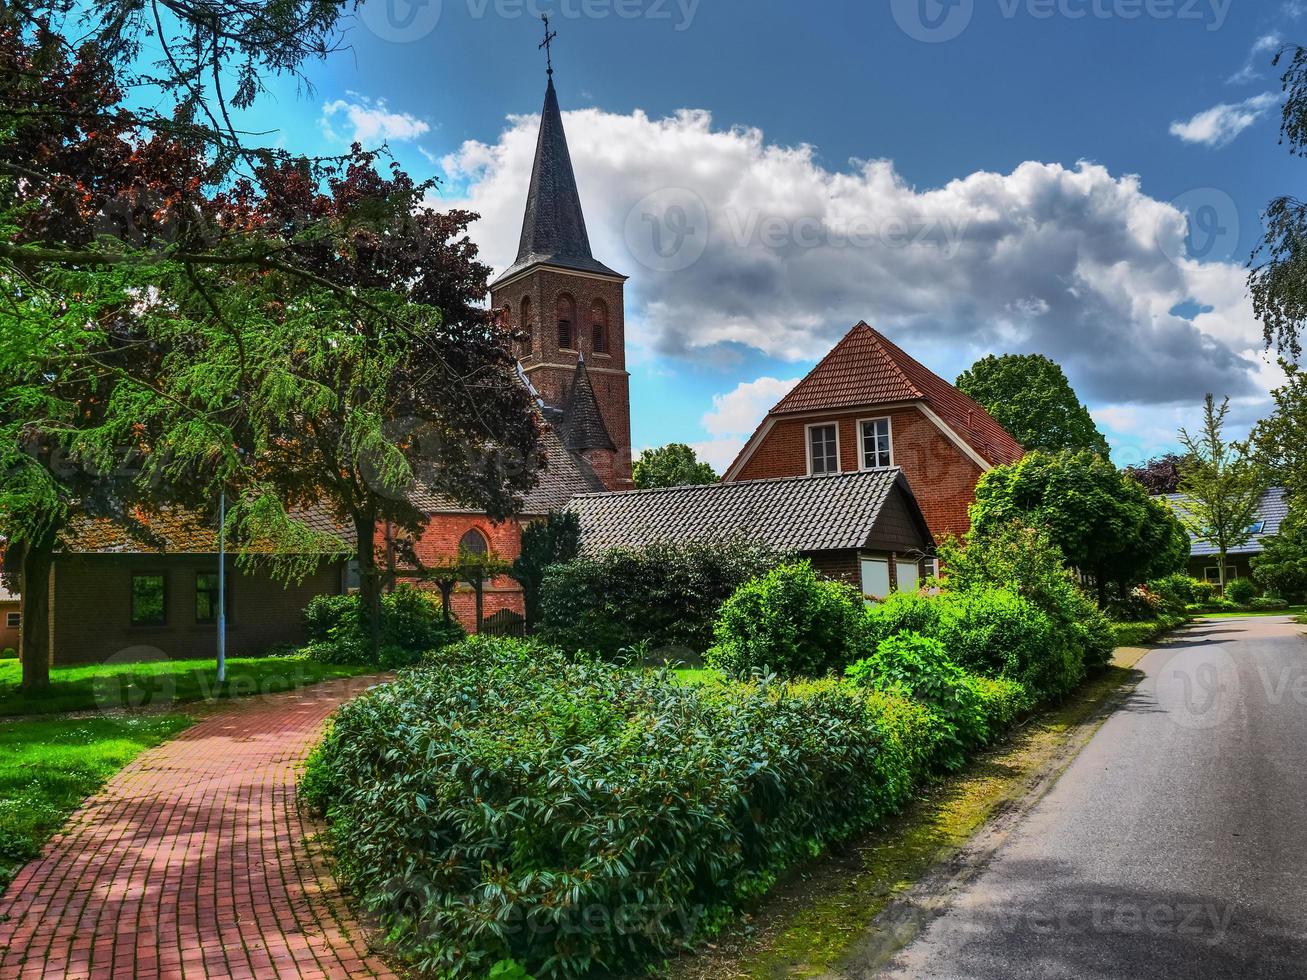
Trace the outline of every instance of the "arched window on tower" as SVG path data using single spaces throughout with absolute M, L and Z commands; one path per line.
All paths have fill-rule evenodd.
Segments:
M 489 549 L 485 536 L 477 528 L 472 528 L 465 533 L 460 540 L 459 546 L 460 552 L 465 552 L 471 555 L 483 556 L 487 554 Z
M 522 344 L 526 352 L 530 352 L 533 348 L 533 325 L 532 318 L 533 312 L 530 297 L 524 297 L 521 304 L 521 315 L 519 329 L 524 336 Z
M 591 310 L 592 348 L 594 353 L 606 355 L 610 353 L 608 314 L 607 306 L 602 299 L 597 299 L 592 303 Z
M 569 295 L 563 294 L 558 297 L 556 304 L 556 315 L 558 334 L 558 345 L 561 350 L 576 350 L 576 314 L 575 303 Z

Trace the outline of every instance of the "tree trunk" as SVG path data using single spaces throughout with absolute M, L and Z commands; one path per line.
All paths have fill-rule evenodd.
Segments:
M 21 555 L 21 622 L 20 651 L 22 671 L 22 688 L 26 693 L 47 690 L 50 682 L 50 618 L 49 587 L 57 532 L 48 532 L 36 539 L 24 542 Z
M 1099 568 L 1095 573 L 1098 604 L 1100 608 L 1105 608 L 1107 603 L 1107 595 L 1106 591 L 1107 585 L 1106 578 L 1103 569 Z
M 381 584 L 375 546 L 376 516 L 368 513 L 355 513 L 354 518 L 357 540 L 356 556 L 359 566 L 360 598 L 360 611 L 368 631 L 370 650 L 374 658 L 378 656 L 381 646 L 382 628 Z
M 1223 597 L 1226 591 L 1226 571 L 1227 553 L 1225 549 L 1221 548 L 1218 554 L 1219 567 L 1218 568 L 1218 578 L 1220 586 L 1220 592 Z

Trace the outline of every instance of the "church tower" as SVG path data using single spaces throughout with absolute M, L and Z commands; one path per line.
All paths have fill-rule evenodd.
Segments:
M 557 410 L 549 413 L 566 444 L 585 459 L 608 490 L 632 489 L 629 384 L 624 345 L 624 277 L 595 259 L 592 254 L 550 68 L 518 254 L 512 266 L 491 285 L 491 307 L 506 312 L 507 322 L 525 337 L 517 343 L 517 356 L 528 379 L 547 405 Z

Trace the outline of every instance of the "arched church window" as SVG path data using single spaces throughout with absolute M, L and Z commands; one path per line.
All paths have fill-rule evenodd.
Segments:
M 606 354 L 610 353 L 608 314 L 607 306 L 602 299 L 596 299 L 591 307 L 592 349 L 597 354 Z
M 489 548 L 485 537 L 477 528 L 471 528 L 460 538 L 459 549 L 473 555 L 487 555 Z
M 519 327 L 521 333 L 525 335 L 523 342 L 524 347 L 529 351 L 533 348 L 533 336 L 532 307 L 530 297 L 526 297 L 522 299 L 521 308 L 521 317 Z
M 556 314 L 558 334 L 558 345 L 560 349 L 569 350 L 576 349 L 575 329 L 576 319 L 575 303 L 569 295 L 563 294 L 558 297 L 556 305 Z

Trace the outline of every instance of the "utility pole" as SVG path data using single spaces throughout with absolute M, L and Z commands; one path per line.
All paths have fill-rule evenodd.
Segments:
M 225 558 L 225 487 L 220 493 L 219 566 L 218 606 L 217 615 L 217 680 L 220 685 L 225 682 L 226 636 L 226 610 L 225 593 L 226 589 Z

